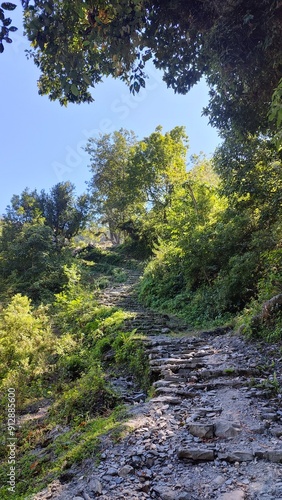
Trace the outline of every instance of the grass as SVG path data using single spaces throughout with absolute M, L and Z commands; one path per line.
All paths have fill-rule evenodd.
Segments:
M 2 486 L 0 490 L 0 500 L 10 500 L 11 496 L 15 500 L 26 500 L 32 495 L 41 490 L 70 468 L 74 464 L 78 464 L 87 458 L 91 458 L 98 463 L 101 443 L 102 439 L 107 435 L 116 442 L 124 435 L 125 429 L 123 422 L 127 416 L 124 407 L 118 406 L 106 416 L 83 421 L 69 430 L 65 429 L 45 447 L 40 455 L 35 453 L 36 447 L 40 446 L 50 431 L 56 430 L 56 426 L 46 422 L 40 426 L 28 424 L 24 425 L 18 434 L 17 475 L 16 492 L 12 495 L 8 490 L 7 484 L 8 465 L 4 459 L 0 469 L 0 479 Z
M 55 297 L 55 301 L 50 307 L 50 322 L 54 329 L 56 341 L 56 351 L 52 358 L 50 365 L 46 364 L 46 371 L 35 380 L 32 373 L 25 398 L 18 410 L 25 414 L 30 411 L 36 412 L 36 407 L 42 397 L 49 397 L 50 407 L 48 414 L 43 418 L 24 423 L 17 433 L 17 482 L 16 491 L 13 495 L 14 500 L 26 500 L 38 491 L 43 489 L 62 474 L 67 473 L 73 464 L 77 464 L 86 458 L 91 458 L 98 463 L 102 439 L 109 434 L 114 443 L 123 437 L 125 431 L 124 422 L 126 418 L 125 409 L 120 406 L 120 399 L 107 381 L 107 374 L 122 373 L 134 380 L 137 388 L 148 389 L 150 385 L 150 378 L 148 361 L 143 345 L 142 337 L 134 332 L 123 331 L 124 320 L 130 315 L 123 310 L 99 305 L 96 300 L 97 287 L 107 286 L 109 282 L 125 282 L 127 275 L 125 269 L 119 265 L 122 260 L 121 256 L 108 252 L 97 251 L 96 262 L 81 260 L 81 264 L 70 269 L 70 285 Z M 0 447 L 0 499 L 4 500 L 12 498 L 7 486 L 7 475 L 10 467 L 7 461 L 7 447 L 4 442 Z M 5 434 L 5 420 L 0 424 Z M 40 388 L 37 393 L 37 399 L 34 387 Z M 29 409 L 31 402 L 34 409 Z

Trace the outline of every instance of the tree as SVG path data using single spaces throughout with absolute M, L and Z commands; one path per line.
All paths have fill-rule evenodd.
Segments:
M 86 0 L 82 2 L 77 0 L 36 0 L 31 4 L 24 2 L 25 29 L 32 46 L 30 53 L 42 74 L 39 80 L 39 93 L 48 94 L 51 99 L 57 99 L 63 104 L 70 102 L 91 102 L 93 98 L 89 90 L 102 80 L 102 76 L 112 76 L 128 83 L 132 92 L 138 91 L 146 83 L 145 63 L 151 59 L 157 68 L 164 71 L 164 81 L 178 93 L 185 93 L 204 76 L 211 88 L 209 105 L 205 112 L 210 116 L 211 123 L 224 131 L 235 125 L 242 132 L 268 128 L 267 113 L 272 94 L 281 79 L 281 50 L 282 26 L 281 19 L 282 9 L 280 0 L 235 0 L 231 2 L 190 0 L 115 0 L 111 2 Z
M 68 242 L 77 234 L 79 230 L 84 228 L 88 217 L 89 200 L 86 194 L 82 195 L 77 198 L 74 196 L 75 186 L 68 181 L 56 184 L 47 195 L 43 189 L 39 196 L 39 202 L 46 225 L 52 229 L 57 248 L 58 249 L 64 246 L 66 242 Z
M 215 151 L 214 162 L 215 168 L 222 180 L 222 188 L 223 192 L 228 198 L 233 207 L 239 212 L 250 209 L 256 212 L 256 219 L 261 221 L 262 226 L 268 226 L 281 217 L 282 195 L 281 163 L 282 159 L 281 154 L 276 149 L 272 141 L 267 137 L 252 135 L 243 140 L 232 133 L 226 134 L 224 143 Z
M 112 241 L 120 242 L 120 225 L 129 220 L 135 213 L 137 214 L 142 205 L 142 199 L 140 205 L 140 191 L 136 183 L 131 182 L 129 160 L 137 140 L 133 132 L 122 129 L 120 131 L 116 131 L 112 134 L 101 135 L 98 139 L 90 138 L 85 149 L 89 154 L 91 162 L 90 167 L 93 176 L 89 183 L 89 188 L 91 193 L 91 197 L 95 213 L 102 221 L 108 225 Z
M 4 221 L 2 233 L 0 240 L 0 274 L 2 286 L 1 289 L 1 298 L 9 297 L 16 293 L 21 293 L 36 301 L 45 299 L 49 299 L 52 294 L 60 291 L 62 286 L 66 281 L 63 273 L 62 266 L 65 262 L 66 256 L 55 251 L 53 234 L 51 228 L 45 225 L 42 217 L 40 220 L 24 223 L 22 226 L 14 225 L 10 222 Z
M 21 195 L 14 195 L 11 200 L 11 204 L 7 208 L 4 217 L 5 226 L 10 225 L 10 231 L 16 231 L 26 223 L 35 223 L 43 219 L 45 225 L 51 228 L 56 246 L 58 251 L 67 243 L 85 226 L 88 216 L 89 201 L 88 196 L 84 194 L 76 198 L 74 193 L 75 189 L 74 185 L 68 181 L 59 183 L 53 187 L 49 194 L 43 190 L 39 193 L 35 190 L 30 192 L 27 187 Z
M 39 194 L 36 190 L 32 191 L 25 189 L 20 196 L 14 195 L 2 220 L 0 240 L 0 276 L 2 280 L 2 288 L 1 293 L 10 296 L 16 293 L 22 293 L 36 301 L 40 300 L 49 299 L 51 294 L 59 292 L 66 280 L 62 266 L 69 260 L 68 244 L 81 228 L 85 226 L 88 214 L 88 198 L 85 194 L 77 198 L 74 195 L 74 186 L 68 182 L 56 184 L 48 194 L 44 190 Z
M 152 225 L 154 217 L 159 222 L 165 219 L 166 209 L 170 202 L 171 195 L 176 185 L 185 181 L 186 175 L 187 138 L 184 127 L 176 127 L 163 135 L 161 126 L 157 128 L 148 138 L 138 142 L 133 133 L 122 129 L 118 132 L 102 136 L 98 139 L 90 139 L 86 148 L 91 157 L 91 169 L 93 176 L 89 184 L 93 202 L 96 212 L 109 227 L 111 235 L 117 239 L 121 229 L 137 238 L 137 226 L 142 231 L 139 223 L 149 216 Z
M 148 206 L 148 208 L 159 214 L 164 221 L 166 218 L 166 209 L 169 205 L 173 191 L 176 187 L 186 181 L 187 177 L 186 172 L 186 159 L 188 147 L 188 138 L 185 132 L 185 128 L 179 126 L 164 134 L 162 132 L 162 127 L 158 126 L 154 132 L 149 136 L 138 142 L 131 160 L 132 165 L 131 170 L 131 176 L 137 185 L 142 186 Z

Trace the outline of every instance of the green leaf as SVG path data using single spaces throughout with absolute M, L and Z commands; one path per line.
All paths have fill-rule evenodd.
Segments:
M 92 85 L 92 81 L 90 77 L 88 75 L 84 74 L 83 73 L 83 78 L 86 83 L 91 86 Z
M 8 2 L 5 2 L 1 4 L 1 6 L 4 10 L 13 11 L 16 7 L 16 5 L 12 3 Z
M 3 53 L 4 49 L 3 43 L 1 41 L 0 43 L 0 53 Z
M 14 32 L 18 30 L 18 28 L 14 26 L 11 26 L 9 29 L 9 31 Z
M 73 95 L 77 96 L 79 95 L 79 91 L 76 85 L 74 84 L 72 84 L 71 87 L 71 91 Z

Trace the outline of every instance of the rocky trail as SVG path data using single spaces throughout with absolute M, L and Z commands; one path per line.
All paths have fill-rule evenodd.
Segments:
M 140 274 L 129 270 L 127 283 L 112 285 L 103 291 L 100 298 L 101 303 L 121 307 L 133 315 L 126 321 L 125 330 L 134 329 L 145 335 L 144 340 L 149 359 L 155 393 L 152 399 L 145 401 L 145 394 L 130 391 L 130 383 L 124 378 L 113 381 L 128 403 L 130 418 L 126 423 L 127 431 L 118 443 L 109 436 L 104 437 L 101 443 L 101 459 L 98 465 L 93 459 L 86 459 L 82 464 L 74 466 L 42 492 L 37 494 L 34 499 L 88 500 L 97 498 L 101 500 L 121 499 L 202 500 L 206 499 L 227 500 L 282 500 L 282 411 L 279 384 L 281 380 L 282 350 L 275 346 L 257 346 L 230 331 L 222 329 L 194 334 L 173 318 L 147 310 L 139 305 L 134 294 L 134 287 Z M 131 396 L 126 400 L 127 391 Z

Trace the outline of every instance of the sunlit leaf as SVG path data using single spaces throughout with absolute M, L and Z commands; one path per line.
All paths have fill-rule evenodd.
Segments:
M 79 95 L 79 91 L 76 85 L 74 84 L 72 84 L 71 87 L 71 91 L 73 95 L 77 96 Z
M 86 83 L 91 86 L 92 85 L 92 81 L 90 77 L 88 75 L 84 74 L 83 73 L 83 78 Z

